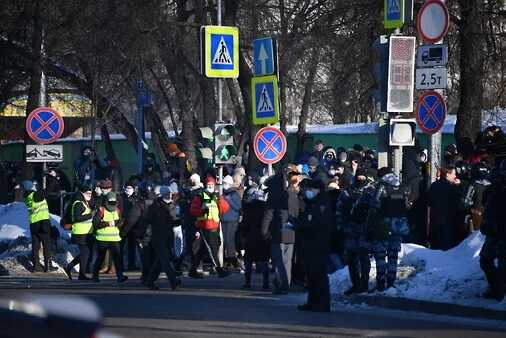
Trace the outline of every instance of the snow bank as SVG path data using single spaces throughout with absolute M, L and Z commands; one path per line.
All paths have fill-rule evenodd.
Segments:
M 384 292 L 386 296 L 441 302 L 506 310 L 506 299 L 501 303 L 479 297 L 487 289 L 487 283 L 479 265 L 479 254 L 485 237 L 476 231 L 458 246 L 448 251 L 432 250 L 413 244 L 403 244 L 400 256 L 397 286 Z M 330 276 L 331 292 L 335 294 L 341 294 L 351 286 L 347 267 L 336 272 Z M 370 277 L 371 287 L 374 286 L 376 274 L 374 261 L 373 260 Z
M 30 229 L 28 219 L 28 211 L 24 203 L 20 202 L 16 202 L 4 205 L 0 205 L 0 241 L 10 240 L 14 240 L 21 236 L 30 238 Z M 57 227 L 62 238 L 66 239 L 70 239 L 70 232 L 60 227 L 60 217 L 55 215 L 50 215 L 52 225 Z

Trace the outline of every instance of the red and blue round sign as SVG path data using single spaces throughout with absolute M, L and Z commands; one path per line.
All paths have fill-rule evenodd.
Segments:
M 40 144 L 49 144 L 54 142 L 62 136 L 64 129 L 64 123 L 63 119 L 54 109 L 46 107 L 40 107 L 30 113 L 26 120 L 26 130 L 29 136 L 36 142 Z
M 429 91 L 420 97 L 417 102 L 416 119 L 418 125 L 422 131 L 428 134 L 433 134 L 439 131 L 442 127 L 444 123 L 446 115 L 446 104 L 444 98 L 438 93 L 434 91 Z
M 260 161 L 265 164 L 273 164 L 278 162 L 282 159 L 286 152 L 287 148 L 287 143 L 286 138 L 280 130 L 273 127 L 264 127 L 258 131 L 255 137 L 254 142 L 254 150 L 255 154 Z

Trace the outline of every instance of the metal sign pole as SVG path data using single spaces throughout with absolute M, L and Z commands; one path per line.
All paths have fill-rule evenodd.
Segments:
M 222 122 L 223 120 L 223 80 L 220 78 L 217 79 L 218 83 L 218 121 Z M 221 4 L 221 0 L 217 0 L 217 25 L 220 26 L 222 25 L 222 17 Z M 218 180 L 220 192 L 221 195 L 222 191 L 223 171 L 223 166 L 219 166 L 219 175 Z
M 218 119 L 221 123 L 223 120 L 223 80 L 220 78 L 218 78 Z M 224 258 L 224 251 L 223 242 L 224 244 L 222 227 L 220 225 L 220 234 L 221 244 L 218 251 L 218 257 L 220 261 L 220 266 L 223 266 Z M 218 174 L 219 194 L 222 195 L 223 191 L 223 185 L 222 187 L 223 179 L 223 165 L 219 166 Z M 222 24 L 221 0 L 217 0 L 217 25 L 221 26 Z

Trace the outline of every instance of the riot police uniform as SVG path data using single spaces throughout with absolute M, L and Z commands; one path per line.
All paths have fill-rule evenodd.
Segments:
M 369 246 L 367 239 L 367 217 L 369 205 L 374 197 L 374 187 L 368 183 L 355 180 L 354 184 L 340 195 L 337 202 L 336 209 L 337 222 L 338 226 L 343 228 L 345 240 L 345 247 L 352 286 L 345 294 L 360 293 L 368 290 L 369 275 L 370 269 Z
M 377 271 L 376 284 L 376 290 L 381 291 L 385 290 L 385 282 L 387 287 L 393 287 L 396 279 L 398 260 L 398 254 L 401 249 L 402 238 L 406 238 L 409 234 L 409 224 L 407 218 L 407 209 L 409 205 L 409 187 L 401 185 L 398 177 L 392 173 L 388 173 L 382 177 L 380 182 L 377 187 L 375 197 L 375 207 L 371 208 L 368 221 L 369 237 L 371 244 L 373 254 L 375 258 Z

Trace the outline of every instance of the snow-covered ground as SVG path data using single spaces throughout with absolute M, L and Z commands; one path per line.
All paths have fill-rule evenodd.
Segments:
M 477 232 L 470 236 L 457 247 L 447 251 L 433 250 L 414 244 L 403 244 L 400 254 L 398 277 L 395 288 L 390 288 L 382 294 L 386 296 L 457 304 L 502 310 L 506 310 L 506 299 L 499 303 L 493 300 L 489 300 L 479 297 L 487 288 L 487 283 L 479 264 L 479 253 L 484 241 L 484 236 Z M 330 276 L 331 294 L 341 294 L 351 286 L 347 266 Z M 373 260 L 370 277 L 371 289 L 374 285 L 376 274 L 374 261 Z

